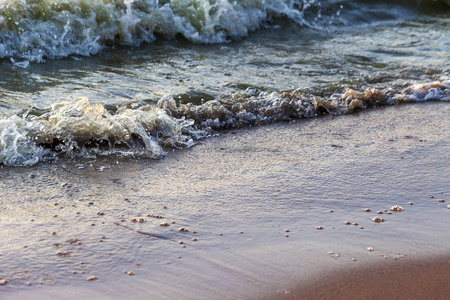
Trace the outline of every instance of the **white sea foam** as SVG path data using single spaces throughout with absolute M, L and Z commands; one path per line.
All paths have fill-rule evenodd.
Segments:
M 45 0 L 34 1 L 12 0 L 10 1 L 0 1 L 0 58 L 8 57 L 35 62 L 42 62 L 46 59 L 51 59 L 77 55 L 87 56 L 98 53 L 106 46 L 115 43 L 134 46 L 154 40 L 154 34 L 160 34 L 171 37 L 181 35 L 195 43 L 220 43 L 232 38 L 239 38 L 247 36 L 249 32 L 258 29 L 264 21 L 276 16 L 285 16 L 300 24 L 304 24 L 303 11 L 316 0 L 241 0 L 237 1 L 219 0 L 108 0 L 57 0 L 53 1 Z M 17 66 L 24 66 L 20 61 L 16 61 Z
M 179 35 L 195 43 L 220 43 L 247 36 L 250 32 L 258 29 L 266 22 L 282 17 L 301 25 L 315 26 L 317 20 L 322 19 L 325 24 L 333 23 L 334 18 L 342 18 L 342 11 L 349 9 L 357 9 L 352 14 L 356 16 L 365 15 L 364 0 L 348 1 L 348 5 L 342 5 L 341 1 L 329 0 L 113 0 L 36 0 L 32 1 L 20 0 L 0 0 L 0 58 L 14 58 L 17 66 L 26 67 L 27 63 L 21 61 L 43 62 L 47 59 L 63 58 L 73 55 L 87 56 L 98 53 L 104 48 L 114 44 L 136 46 L 144 42 L 152 42 L 157 34 L 172 37 Z M 419 5 L 435 4 L 438 0 L 418 1 L 402 1 L 402 5 L 413 7 Z M 387 15 L 394 13 L 394 10 L 386 11 Z M 448 0 L 442 0 L 440 2 L 450 4 Z M 324 18 L 325 14 L 330 18 L 327 22 Z
M 27 121 L 17 116 L 13 116 L 8 119 L 0 120 L 0 163 L 12 166 L 27 166 L 32 165 L 40 161 L 44 160 L 48 157 L 49 151 L 33 142 L 31 138 L 28 136 Z
M 13 166 L 32 165 L 38 162 L 53 159 L 59 155 L 91 157 L 98 155 L 118 154 L 123 155 L 143 155 L 147 157 L 159 158 L 165 155 L 164 147 L 189 147 L 195 144 L 195 140 L 206 136 L 213 130 L 263 124 L 302 118 L 310 118 L 323 114 L 345 114 L 375 106 L 392 105 L 405 102 L 440 101 L 450 101 L 450 82 L 435 82 L 424 84 L 413 84 L 408 87 L 388 87 L 384 89 L 368 89 L 357 91 L 349 88 L 336 92 L 328 98 L 320 97 L 307 93 L 272 93 L 250 90 L 246 93 L 239 93 L 229 97 L 209 101 L 201 105 L 187 104 L 179 104 L 169 95 L 163 96 L 157 104 L 138 107 L 125 106 L 118 108 L 116 112 L 107 111 L 101 104 L 90 104 L 87 98 L 81 97 L 73 102 L 64 102 L 53 105 L 48 113 L 37 117 L 24 117 L 14 116 L 0 121 L 0 163 Z

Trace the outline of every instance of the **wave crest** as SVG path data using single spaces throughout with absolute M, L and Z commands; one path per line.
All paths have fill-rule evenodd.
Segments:
M 274 16 L 284 15 L 301 24 L 304 22 L 302 9 L 307 9 L 305 3 L 316 2 L 312 0 L 295 1 L 287 0 L 242 0 L 238 1 L 218 0 L 72 0 L 29 0 L 0 1 L 0 58 L 17 58 L 35 62 L 42 62 L 47 58 L 51 59 L 77 55 L 87 56 L 98 53 L 106 46 L 116 44 L 136 46 L 143 42 L 149 42 L 155 40 L 155 34 L 161 34 L 170 37 L 181 35 L 194 43 L 216 43 L 225 42 L 230 38 L 240 38 L 259 28 L 262 22 Z

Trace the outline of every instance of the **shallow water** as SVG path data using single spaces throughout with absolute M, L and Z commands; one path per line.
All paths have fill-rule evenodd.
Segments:
M 347 87 L 360 91 L 376 88 L 387 91 L 392 88 L 399 94 L 404 88 L 416 83 L 441 82 L 443 92 L 432 100 L 448 100 L 449 60 L 450 47 L 448 31 L 449 23 L 449 8 L 444 2 L 426 2 L 402 1 L 391 3 L 364 1 L 339 2 L 335 1 L 292 2 L 288 1 L 237 2 L 230 8 L 226 1 L 214 4 L 228 8 L 220 13 L 211 7 L 205 8 L 205 1 L 197 1 L 199 12 L 206 10 L 218 14 L 211 24 L 197 29 L 202 40 L 191 39 L 187 34 L 154 30 L 147 34 L 157 34 L 142 45 L 142 36 L 129 26 L 131 36 L 111 42 L 91 35 L 101 52 L 81 53 L 76 51 L 87 41 L 76 35 L 52 48 L 47 47 L 49 42 L 44 37 L 40 46 L 27 40 L 33 34 L 38 34 L 40 27 L 27 28 L 29 35 L 22 35 L 19 40 L 11 38 L 14 32 L 3 20 L 3 44 L 18 50 L 2 53 L 0 87 L 0 115 L 3 121 L 1 126 L 0 159 L 6 165 L 28 165 L 66 156 L 93 156 L 103 154 L 162 156 L 164 152 L 161 146 L 190 146 L 199 138 L 211 134 L 210 128 L 235 127 L 254 123 L 255 118 L 263 123 L 274 121 L 266 115 L 255 114 L 246 107 L 235 107 L 237 117 L 229 118 L 226 124 L 216 123 L 217 114 L 204 115 L 200 120 L 190 114 L 177 113 L 170 134 L 163 130 L 164 139 L 157 129 L 149 129 L 148 123 L 137 116 L 127 119 L 127 125 L 116 131 L 104 128 L 94 136 L 87 134 L 80 140 L 81 133 L 66 131 L 64 125 L 56 123 L 51 126 L 32 119 L 54 110 L 53 106 L 59 107 L 75 101 L 80 97 L 87 97 L 90 104 L 102 104 L 106 113 L 115 114 L 124 104 L 133 110 L 146 105 L 155 105 L 164 95 L 173 97 L 177 106 L 185 104 L 201 105 L 211 100 L 220 99 L 243 102 L 250 97 L 257 101 L 270 102 L 270 106 L 279 111 L 280 92 L 293 91 L 312 105 L 313 97 L 339 100 Z M 129 19 L 120 18 L 120 23 L 146 19 L 141 6 L 145 1 L 128 1 L 124 7 L 115 7 L 113 12 L 127 15 Z M 24 14 L 14 16 L 25 24 L 27 15 L 33 24 L 53 23 L 58 29 L 60 9 L 49 8 L 52 16 L 49 20 L 33 13 L 36 7 L 30 4 Z M 95 115 L 78 120 L 81 111 L 61 121 L 82 132 L 84 128 L 101 127 Z M 241 26 L 249 31 L 245 33 L 227 27 L 230 21 L 220 14 L 240 16 Z M 117 29 L 117 23 L 98 23 L 94 32 L 100 36 L 107 30 Z M 113 9 L 110 2 L 102 8 L 99 1 L 85 8 L 94 16 L 104 9 Z M 36 129 L 49 132 L 51 151 L 46 142 L 35 141 Z M 27 52 L 18 52 L 21 48 L 14 43 L 22 39 L 21 43 L 34 49 Z M 289 119 L 296 116 L 281 111 L 276 119 Z M 182 118 L 194 119 L 193 127 L 186 124 Z M 153 122 L 158 123 L 159 117 L 170 118 L 161 111 Z M 3 4 L 11 8 L 21 2 L 13 1 Z M 318 113 L 313 106 L 312 112 L 302 115 L 310 117 Z M 82 2 L 74 1 L 70 4 L 74 10 Z M 185 18 L 185 26 L 194 20 Z M 71 18 L 85 18 L 74 13 Z M 260 18 L 252 19 L 253 14 L 260 14 Z M 215 21 L 219 27 L 211 29 Z M 126 151 L 117 148 L 125 145 Z M 76 30 L 66 26 L 66 31 Z M 45 6 L 46 1 L 37 1 Z M 92 151 L 92 147 L 102 149 Z
M 1 278 L 9 281 L 1 290 L 5 298 L 30 298 L 41 292 L 44 299 L 63 294 L 70 298 L 114 298 L 132 295 L 146 295 L 149 290 L 158 298 L 225 298 L 249 297 L 289 288 L 298 283 L 340 268 L 350 268 L 375 263 L 392 263 L 399 260 L 448 254 L 448 200 L 449 158 L 448 105 L 441 103 L 425 103 L 377 110 L 350 116 L 329 117 L 283 125 L 276 125 L 250 130 L 228 131 L 193 148 L 170 153 L 166 159 L 160 160 L 126 158 L 93 160 L 83 166 L 68 162 L 25 168 L 2 167 L 0 180 L 2 213 L 1 221 Z M 377 211 L 389 210 L 394 205 L 401 205 L 405 211 L 379 215 Z M 371 221 L 378 216 L 387 221 L 379 224 Z M 98 276 L 97 282 L 85 282 L 89 276 Z M 131 221 L 136 217 L 146 219 L 143 223 Z M 179 227 L 186 227 L 189 232 L 178 232 Z M 113 281 L 118 290 L 110 290 Z M 344 225 L 348 221 L 359 225 Z M 134 277 L 123 272 L 135 272 Z M 159 226 L 166 221 L 170 226 Z

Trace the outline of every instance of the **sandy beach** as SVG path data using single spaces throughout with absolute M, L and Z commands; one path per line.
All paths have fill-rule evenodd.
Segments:
M 448 255 L 439 257 L 424 259 L 417 258 L 400 262 L 378 264 L 350 270 L 338 271 L 313 280 L 308 284 L 303 285 L 283 295 L 274 295 L 272 299 L 383 299 L 447 299 L 450 292 L 450 288 L 448 284 L 450 277 L 450 258 Z
M 171 151 L 163 160 L 116 158 L 72 160 L 61 158 L 57 163 L 26 168 L 11 168 L 3 166 L 0 170 L 0 240 L 0 299 L 7 299 L 125 299 L 349 299 L 354 298 L 445 299 L 449 293 L 449 274 L 450 234 L 448 221 L 450 198 L 450 105 L 433 102 L 374 109 L 351 115 L 333 116 L 223 132 L 188 149 Z M 400 206 L 399 211 L 391 211 L 392 206 Z M 374 222 L 373 218 L 382 218 L 383 222 Z

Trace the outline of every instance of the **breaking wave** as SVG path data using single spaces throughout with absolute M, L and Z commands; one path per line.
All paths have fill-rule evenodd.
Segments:
M 254 31 L 277 18 L 284 18 L 301 25 L 315 27 L 330 23 L 341 15 L 341 11 L 349 11 L 349 16 L 354 15 L 353 19 L 369 18 L 373 13 L 371 1 L 303 0 L 129 0 L 0 0 L 0 58 L 8 58 L 19 66 L 25 67 L 31 62 L 43 62 L 47 59 L 55 59 L 76 55 L 87 56 L 96 54 L 106 47 L 114 45 L 136 46 L 144 42 L 151 42 L 159 35 L 170 37 L 181 36 L 194 43 L 220 43 L 247 36 L 249 32 Z M 429 6 L 434 5 L 437 1 L 414 1 L 393 1 L 398 5 L 413 7 L 419 4 Z M 389 15 L 395 11 L 381 5 L 380 12 Z M 367 11 L 366 4 L 371 6 Z M 441 1 L 449 4 L 449 0 Z
M 12 166 L 29 166 L 41 161 L 52 161 L 62 154 L 71 157 L 95 157 L 99 155 L 129 155 L 159 158 L 165 155 L 164 149 L 168 147 L 189 147 L 195 144 L 196 140 L 206 137 L 216 130 L 263 124 L 302 118 L 310 118 L 325 114 L 346 114 L 376 106 L 394 105 L 400 103 L 430 101 L 450 101 L 450 81 L 406 86 L 388 87 L 381 89 L 365 89 L 358 91 L 348 88 L 338 88 L 334 91 L 325 95 L 299 90 L 289 93 L 270 93 L 249 88 L 245 93 L 238 93 L 231 96 L 209 101 L 201 105 L 187 104 L 179 104 L 169 95 L 162 97 L 156 105 L 125 105 L 111 112 L 100 104 L 90 104 L 87 98 L 81 97 L 73 102 L 54 104 L 46 114 L 38 116 L 14 116 L 0 121 L 0 164 Z
M 43 62 L 45 58 L 53 59 L 75 55 L 82 55 L 86 56 L 97 53 L 106 46 L 116 44 L 136 46 L 144 42 L 152 42 L 157 34 L 172 37 L 179 35 L 195 43 L 216 43 L 225 42 L 230 38 L 240 38 L 259 28 L 263 22 L 277 16 L 286 16 L 300 24 L 304 23 L 303 12 L 315 1 L 245 0 L 238 1 L 218 0 L 61 0 L 54 1 L 43 0 L 14 0 L 0 2 L 0 58 L 6 57 L 23 59 L 36 62 Z

